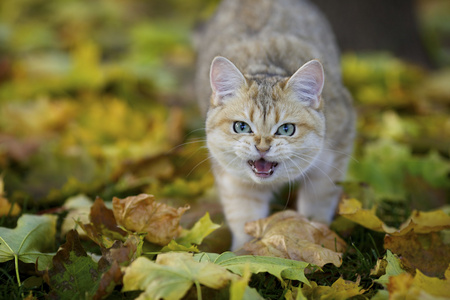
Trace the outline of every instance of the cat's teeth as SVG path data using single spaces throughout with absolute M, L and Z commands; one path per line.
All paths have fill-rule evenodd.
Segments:
M 248 163 L 251 167 L 256 176 L 263 178 L 266 178 L 270 176 L 274 173 L 274 168 L 279 164 L 276 162 L 270 162 L 265 160 L 261 158 L 262 159 L 260 159 L 256 161 L 249 160 Z

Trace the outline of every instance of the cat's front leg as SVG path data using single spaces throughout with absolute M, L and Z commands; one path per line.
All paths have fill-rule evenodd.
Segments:
M 331 223 L 334 217 L 337 205 L 342 193 L 342 188 L 336 184 L 344 178 L 349 155 L 328 150 L 324 150 L 315 161 L 308 172 L 304 174 L 300 191 L 298 196 L 297 205 L 299 213 L 313 220 L 327 224 Z
M 232 244 L 231 249 L 234 251 L 239 249 L 247 242 L 251 240 L 251 236 L 247 235 L 244 230 L 244 226 L 246 222 L 253 221 L 267 216 L 269 212 L 269 204 L 272 193 L 271 189 L 254 183 L 249 183 L 224 172 L 220 172 L 220 174 L 216 174 L 216 180 L 220 198 L 226 219 L 232 234 Z

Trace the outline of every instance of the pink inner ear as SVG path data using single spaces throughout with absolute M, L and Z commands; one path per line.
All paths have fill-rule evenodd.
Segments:
M 245 79 L 241 72 L 237 68 L 232 62 L 227 59 L 223 57 L 216 57 L 213 61 L 211 66 L 210 75 L 210 81 L 215 97 L 218 102 L 222 101 L 226 97 L 232 95 L 245 83 Z
M 316 109 L 320 106 L 320 95 L 321 95 L 324 83 L 324 75 L 323 68 L 320 62 L 316 60 L 312 60 L 301 67 L 289 80 L 286 87 L 290 87 L 294 92 L 299 100 L 308 104 L 312 107 Z

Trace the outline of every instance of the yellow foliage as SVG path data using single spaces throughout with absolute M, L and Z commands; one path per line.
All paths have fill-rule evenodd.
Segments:
M 339 214 L 352 221 L 372 230 L 383 232 L 396 236 L 404 235 L 412 230 L 416 233 L 425 233 L 436 232 L 441 230 L 450 228 L 450 216 L 441 210 L 427 212 L 413 211 L 410 217 L 398 229 L 388 226 L 379 219 L 375 214 L 376 208 L 374 207 L 369 210 L 362 208 L 362 204 L 356 199 L 344 199 L 339 206 Z
M 314 299 L 323 300 L 330 299 L 337 300 L 342 299 L 342 300 L 350 298 L 359 295 L 361 295 L 366 291 L 359 286 L 360 280 L 359 276 L 356 282 L 347 281 L 340 277 L 330 286 L 318 286 L 316 282 L 311 282 L 311 287 L 304 285 L 300 292 L 308 299 Z

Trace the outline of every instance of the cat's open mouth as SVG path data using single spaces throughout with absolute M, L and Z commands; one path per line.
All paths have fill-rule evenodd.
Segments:
M 261 158 L 261 159 L 255 161 L 249 160 L 248 163 L 251 166 L 252 170 L 255 174 L 257 176 L 261 178 L 266 178 L 270 177 L 273 173 L 275 168 L 278 164 L 277 162 L 270 162 L 265 160 Z

